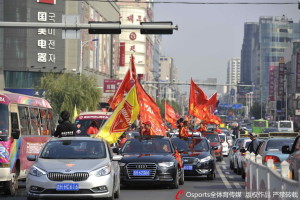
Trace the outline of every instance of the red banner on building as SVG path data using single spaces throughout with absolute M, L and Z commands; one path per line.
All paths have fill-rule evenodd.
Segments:
M 38 3 L 42 3 L 51 4 L 56 4 L 56 0 L 37 0 Z
M 270 66 L 269 69 L 269 101 L 274 101 L 275 99 L 275 66 Z
M 278 75 L 278 97 L 283 97 L 284 95 L 284 82 L 285 64 L 283 58 L 281 58 L 279 62 Z
M 123 66 L 121 67 L 125 66 L 125 42 L 120 42 L 120 48 L 119 46 L 120 50 L 120 52 L 119 55 L 120 53 L 119 58 L 119 66 Z
M 296 89 L 299 90 L 300 90 L 300 52 L 297 53 L 296 64 Z

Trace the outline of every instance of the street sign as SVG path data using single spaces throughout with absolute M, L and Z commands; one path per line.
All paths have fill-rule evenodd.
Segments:
M 119 87 L 122 81 L 122 80 L 109 79 L 105 79 L 104 82 L 104 93 L 115 93 Z

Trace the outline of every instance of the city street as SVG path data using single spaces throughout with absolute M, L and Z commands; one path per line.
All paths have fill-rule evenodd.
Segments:
M 236 175 L 229 167 L 229 162 L 226 156 L 222 162 L 217 162 L 217 168 L 216 179 L 212 181 L 206 180 L 206 177 L 198 178 L 186 178 L 185 184 L 179 187 L 179 189 L 169 189 L 165 187 L 157 186 L 152 186 L 126 187 L 122 186 L 120 200 L 154 200 L 191 199 L 244 199 L 245 195 L 244 185 L 244 181 L 240 175 Z M 16 197 L 2 196 L 1 195 L 1 199 L 10 200 L 22 200 L 26 199 L 25 186 L 25 182 L 20 182 L 20 187 Z

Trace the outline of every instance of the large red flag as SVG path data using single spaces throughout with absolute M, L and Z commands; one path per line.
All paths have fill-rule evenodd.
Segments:
M 204 117 L 206 111 L 203 108 L 203 107 L 207 102 L 207 97 L 205 93 L 203 92 L 201 88 L 196 85 L 192 79 L 191 80 L 190 90 L 189 105 L 189 114 L 200 119 Z
M 173 107 L 171 106 L 165 101 L 165 120 L 171 124 L 172 126 L 172 128 L 176 128 L 176 113 Z
M 136 81 L 137 94 L 138 100 L 140 107 L 140 119 L 142 123 L 149 121 L 151 122 L 151 133 L 154 135 L 161 135 L 166 136 L 166 132 L 164 127 L 163 124 L 163 120 L 162 120 L 159 107 L 156 104 L 152 97 L 147 94 L 144 89 L 139 82 L 140 81 Z
M 110 104 L 110 108 L 112 108 L 114 110 L 123 99 L 125 94 L 129 92 L 132 86 L 130 79 L 130 70 L 128 70 L 121 84 L 118 89 L 114 95 L 111 99 L 109 99 L 108 103 Z
M 129 92 L 134 83 L 133 83 L 130 81 L 133 80 L 133 82 L 137 81 L 136 80 L 136 71 L 134 61 L 134 57 L 132 54 L 131 59 L 131 66 L 128 70 L 122 82 L 114 96 L 110 99 L 109 99 L 108 103 L 109 103 L 111 108 L 114 110 L 123 99 L 125 95 L 125 94 Z
M 214 113 L 215 109 L 217 105 L 218 100 L 217 97 L 217 93 L 214 93 L 209 99 L 206 104 L 206 108 L 207 107 L 209 112 L 212 113 Z

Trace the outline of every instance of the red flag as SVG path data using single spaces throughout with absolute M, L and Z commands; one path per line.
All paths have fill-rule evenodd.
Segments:
M 209 116 L 208 114 L 204 120 L 203 119 L 204 123 L 210 124 L 214 124 L 219 125 L 223 122 L 222 121 L 220 118 L 213 114 L 209 114 Z
M 165 101 L 165 120 L 171 124 L 173 128 L 176 128 L 176 113 L 173 107 L 171 106 Z
M 202 90 L 202 89 L 197 86 L 191 78 L 190 92 L 189 103 L 189 114 L 195 117 L 199 117 L 196 115 L 201 115 L 201 110 L 198 109 L 198 106 L 201 105 L 205 105 L 207 101 L 207 97 L 205 93 Z
M 110 104 L 110 108 L 112 108 L 114 110 L 123 99 L 124 95 L 129 92 L 132 86 L 131 82 L 130 81 L 130 70 L 128 70 L 121 84 L 115 94 L 111 99 L 109 99 L 108 103 Z
M 163 124 L 163 120 L 162 120 L 159 107 L 156 104 L 152 97 L 147 94 L 139 82 L 140 81 L 136 81 L 137 94 L 140 107 L 140 119 L 142 123 L 149 121 L 151 122 L 151 133 L 154 135 L 161 135 L 166 136 L 166 132 L 164 127 Z
M 218 100 L 217 97 L 217 93 L 214 93 L 209 99 L 206 104 L 207 107 L 209 112 L 212 113 L 214 113 L 215 109 L 217 105 Z
M 136 81 L 137 77 L 136 73 L 135 62 L 134 64 L 135 59 L 133 55 L 131 55 L 131 68 L 130 66 L 131 74 L 131 79 L 135 81 Z

